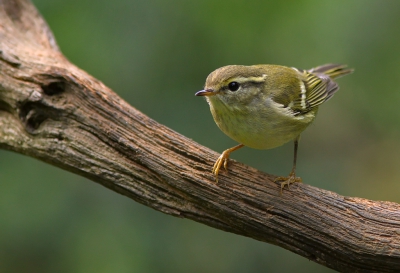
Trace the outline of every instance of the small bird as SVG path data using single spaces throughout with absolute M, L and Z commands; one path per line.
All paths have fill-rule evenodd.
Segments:
M 300 177 L 296 177 L 296 165 L 298 144 L 300 135 L 314 119 L 320 105 L 331 98 L 340 87 L 333 79 L 352 73 L 353 69 L 346 69 L 347 65 L 327 64 L 308 70 L 304 70 L 277 65 L 255 65 L 251 66 L 235 65 L 224 66 L 215 70 L 207 77 L 204 89 L 197 92 L 195 96 L 205 96 L 215 122 L 222 131 L 240 144 L 224 151 L 216 161 L 212 170 L 218 183 L 218 175 L 222 165 L 226 170 L 230 153 L 245 146 L 257 149 L 271 149 L 282 145 L 292 140 L 294 141 L 294 156 L 292 169 L 288 177 L 277 177 L 274 181 L 281 181 L 281 193 L 285 186 L 293 183 L 302 181 Z

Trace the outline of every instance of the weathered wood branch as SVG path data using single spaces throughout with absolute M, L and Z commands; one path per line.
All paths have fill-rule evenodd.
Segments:
M 28 0 L 0 0 L 0 148 L 10 150 L 37 158 L 51 164 L 86 177 L 145 205 L 174 216 L 188 218 L 210 226 L 280 246 L 321 264 L 342 272 L 400 272 L 400 204 L 381 202 L 343 196 L 303 184 L 295 185 L 281 196 L 279 192 L 279 185 L 273 182 L 274 177 L 239 163 L 232 161 L 229 174 L 223 171 L 220 175 L 220 182 L 216 184 L 210 170 L 218 154 L 171 130 L 149 118 L 129 105 L 103 84 L 70 63 L 59 50 L 49 28 L 33 6 Z

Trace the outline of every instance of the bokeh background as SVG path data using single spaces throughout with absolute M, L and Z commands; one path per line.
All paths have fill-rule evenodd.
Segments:
M 33 0 L 36 6 L 50 25 L 63 52 L 72 62 L 102 81 L 132 105 L 157 121 L 219 152 L 236 144 L 216 128 L 206 102 L 193 94 L 201 89 L 209 72 L 223 65 L 268 63 L 307 68 L 331 62 L 347 64 L 356 69 L 355 73 L 339 80 L 341 90 L 327 103 L 322 106 L 315 122 L 302 136 L 299 153 L 298 173 L 306 183 L 345 195 L 400 203 L 400 134 L 399 130 L 400 74 L 400 1 L 342 0 L 275 1 L 213 0 L 192 1 L 176 0 L 96 0 Z M 216 230 L 189 220 L 174 218 L 148 208 L 88 180 L 25 156 L 0 150 L 0 272 L 263 272 L 329 272 L 333 271 L 276 246 Z M 260 151 L 246 148 L 233 153 L 233 158 L 269 173 L 285 176 L 290 171 L 292 159 L 292 142 L 274 150 Z

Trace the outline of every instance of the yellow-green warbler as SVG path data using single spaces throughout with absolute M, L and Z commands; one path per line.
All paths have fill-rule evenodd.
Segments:
M 278 177 L 274 181 L 281 181 L 281 193 L 284 186 L 296 182 L 301 182 L 301 178 L 295 175 L 298 143 L 300 134 L 314 119 L 317 113 L 319 105 L 331 98 L 340 87 L 333 79 L 353 72 L 352 68 L 347 70 L 345 65 L 327 64 L 308 70 L 304 70 L 276 65 L 256 65 L 252 66 L 232 65 L 222 67 L 214 71 L 207 77 L 204 90 L 198 91 L 195 96 L 205 96 L 209 105 L 215 122 L 222 131 L 240 144 L 224 151 L 214 164 L 212 171 L 218 182 L 218 174 L 222 165 L 226 169 L 230 153 L 245 146 L 257 149 L 270 149 L 280 146 L 289 141 L 294 140 L 294 157 L 292 170 L 288 177 Z

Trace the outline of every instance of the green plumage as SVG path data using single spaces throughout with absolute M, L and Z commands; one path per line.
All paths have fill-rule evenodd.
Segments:
M 302 81 L 304 83 L 306 91 L 305 96 L 305 102 L 306 108 L 304 109 L 301 105 L 301 96 L 295 100 L 292 108 L 296 114 L 299 114 L 307 112 L 323 103 L 324 102 L 330 99 L 339 88 L 338 84 L 332 80 L 345 75 L 354 72 L 350 69 L 346 69 L 346 66 L 342 65 L 332 64 L 328 64 L 308 70 L 298 71 L 303 74 L 304 78 Z
M 226 163 L 230 153 L 244 145 L 258 149 L 268 149 L 280 146 L 291 140 L 295 140 L 295 157 L 293 169 L 288 180 L 281 185 L 286 185 L 300 180 L 295 177 L 295 165 L 297 146 L 299 136 L 313 121 L 320 105 L 332 97 L 339 88 L 334 79 L 353 72 L 344 65 L 328 64 L 308 70 L 304 70 L 276 65 L 257 65 L 251 66 L 233 65 L 222 67 L 212 72 L 206 79 L 205 89 L 196 93 L 197 96 L 206 96 L 215 122 L 224 133 L 241 144 L 224 152 L 214 165 L 213 172 L 217 177 L 221 165 Z
M 268 149 L 276 147 L 296 138 L 314 119 L 320 104 L 331 98 L 338 89 L 337 83 L 332 79 L 353 72 L 342 65 L 327 64 L 308 70 L 304 70 L 276 65 L 256 65 L 252 66 L 232 65 L 219 68 L 210 74 L 206 81 L 205 90 L 197 95 L 206 95 L 214 120 L 222 131 L 238 142 L 250 147 L 260 149 Z M 235 82 L 241 87 L 234 91 L 228 90 L 231 82 Z

